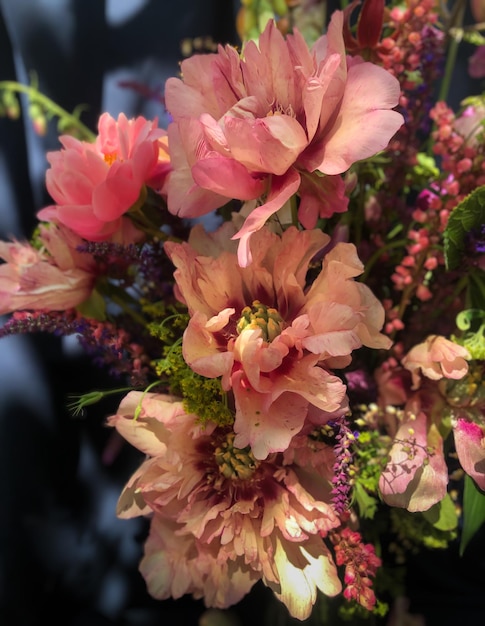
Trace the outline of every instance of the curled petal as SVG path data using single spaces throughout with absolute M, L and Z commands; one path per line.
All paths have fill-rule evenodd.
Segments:
M 308 142 L 306 134 L 299 122 L 290 116 L 281 114 L 253 120 L 227 117 L 225 121 L 225 134 L 233 157 L 251 171 L 268 173 L 282 176 L 296 160 L 298 156 Z
M 246 219 L 242 228 L 232 238 L 240 240 L 238 250 L 238 260 L 241 267 L 246 267 L 251 263 L 252 257 L 249 243 L 252 234 L 263 227 L 268 218 L 281 208 L 290 197 L 296 193 L 300 182 L 300 177 L 296 170 L 290 169 L 284 176 L 272 176 L 271 181 L 271 186 L 265 203 L 252 211 Z

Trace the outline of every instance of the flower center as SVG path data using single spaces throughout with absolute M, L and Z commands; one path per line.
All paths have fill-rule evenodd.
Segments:
M 236 327 L 238 334 L 240 334 L 247 329 L 261 329 L 263 340 L 270 343 L 282 332 L 284 321 L 276 309 L 268 307 L 256 299 L 251 306 L 247 306 L 242 310 L 241 315 Z
M 115 152 L 108 154 L 104 154 L 104 161 L 110 166 L 117 160 L 117 156 Z
M 284 108 L 281 104 L 277 103 L 273 103 L 270 108 L 266 115 L 266 116 L 281 115 L 286 115 L 293 118 L 297 118 L 295 112 L 291 104 Z
M 251 478 L 257 467 L 258 463 L 251 452 L 249 446 L 243 449 L 240 449 L 233 446 L 234 437 L 234 433 L 230 433 L 225 441 L 222 442 L 215 450 L 215 457 L 220 473 L 227 479 L 236 479 L 247 480 Z

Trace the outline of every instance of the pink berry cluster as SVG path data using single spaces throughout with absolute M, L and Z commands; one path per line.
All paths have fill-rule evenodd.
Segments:
M 346 599 L 355 601 L 365 608 L 370 611 L 375 607 L 376 599 L 372 586 L 377 570 L 381 564 L 381 559 L 376 555 L 372 544 L 364 544 L 360 533 L 345 526 L 341 531 L 332 531 L 331 536 L 334 547 L 337 566 L 345 567 L 344 579 L 345 587 L 343 594 Z
M 468 106 L 457 116 L 451 108 L 444 102 L 438 102 L 429 113 L 436 126 L 432 134 L 434 154 L 440 158 L 440 168 L 445 175 L 441 183 L 439 193 L 434 197 L 433 208 L 440 212 L 443 229 L 446 225 L 448 216 L 455 206 L 475 188 L 485 184 L 485 148 L 483 140 L 483 128 L 481 122 L 484 110 L 483 104 L 479 104 Z
M 421 136 L 429 132 L 429 112 L 433 104 L 433 86 L 442 73 L 445 46 L 444 33 L 435 26 L 438 19 L 435 0 L 408 0 L 405 6 L 396 6 L 390 12 L 388 26 L 392 32 L 382 40 L 379 55 L 380 62 L 389 72 L 397 77 L 401 85 L 400 110 L 405 118 L 405 123 L 391 141 L 389 148 L 398 158 L 392 160 L 392 175 L 388 177 L 393 191 L 399 191 L 406 182 L 406 174 L 414 164 Z
M 386 332 L 392 334 L 405 328 L 401 317 L 413 296 L 423 303 L 433 299 L 433 284 L 440 280 L 435 271 L 444 265 L 444 256 L 442 252 L 441 239 L 451 211 L 476 187 L 485 184 L 485 164 L 482 126 L 479 122 L 483 113 L 479 106 L 465 108 L 458 117 L 444 102 L 438 102 L 429 113 L 436 127 L 432 134 L 433 143 L 433 151 L 439 160 L 441 179 L 434 183 L 432 188 L 423 190 L 418 196 L 411 214 L 412 222 L 407 234 L 408 242 L 405 255 L 401 259 L 391 277 L 395 289 L 402 292 L 400 305 L 394 306 L 390 300 L 386 300 L 387 317 Z M 439 291 L 443 294 L 443 284 Z

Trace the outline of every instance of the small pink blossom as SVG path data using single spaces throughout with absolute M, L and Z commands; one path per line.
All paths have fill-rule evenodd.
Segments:
M 223 388 L 234 393 L 236 406 L 235 429 L 237 447 L 250 446 L 257 459 L 264 459 L 270 452 L 286 450 L 292 437 L 302 430 L 311 405 L 320 411 L 319 415 L 312 413 L 312 419 L 321 424 L 345 411 L 347 404 L 344 385 L 340 378 L 331 373 L 331 368 L 342 368 L 350 363 L 352 351 L 364 345 L 375 348 L 388 348 L 391 342 L 380 333 L 384 320 L 384 310 L 368 288 L 353 279 L 364 270 L 352 244 L 338 242 L 323 258 L 323 266 L 310 287 L 306 288 L 306 275 L 311 258 L 329 242 L 330 238 L 319 230 L 300 231 L 292 226 L 280 236 L 263 227 L 251 240 L 253 262 L 249 268 L 240 268 L 234 251 L 224 250 L 222 233 L 233 249 L 231 224 L 227 223 L 217 233 L 207 235 L 199 225 L 193 229 L 188 244 L 166 243 L 165 249 L 175 266 L 176 294 L 187 306 L 191 317 L 183 339 L 183 357 L 193 370 L 205 377 L 222 377 Z
M 147 186 L 159 191 L 170 166 L 167 149 L 166 131 L 158 128 L 156 121 L 148 121 L 141 117 L 129 120 L 121 113 L 116 121 L 107 113 L 102 113 L 98 127 L 99 133 L 94 143 L 88 143 L 67 135 L 59 137 L 64 149 L 48 153 L 47 158 L 51 166 L 46 175 L 46 186 L 55 204 L 42 209 L 38 214 L 39 219 L 63 224 L 82 237 L 91 241 L 104 241 L 123 228 L 124 215 L 131 209 L 142 204 Z
M 241 57 L 234 47 L 220 47 L 216 54 L 196 55 L 182 62 L 182 79 L 168 78 L 165 91 L 166 103 L 174 121 L 168 127 L 173 167 L 167 181 L 168 209 L 184 218 L 199 216 L 224 205 L 231 199 L 243 201 L 262 199 L 235 237 L 241 240 L 238 258 L 242 266 L 251 263 L 248 238 L 257 230 L 298 191 L 301 197 L 300 220 L 309 228 L 314 228 L 318 219 L 346 209 L 342 181 L 324 180 L 323 184 L 340 200 L 336 204 L 321 201 L 321 175 L 338 176 L 348 170 L 353 163 L 371 156 L 386 148 L 390 139 L 403 123 L 402 115 L 392 110 L 398 103 L 400 91 L 398 80 L 382 68 L 359 58 L 346 57 L 343 35 L 343 13 L 337 10 L 332 16 L 327 32 L 310 49 L 297 29 L 285 39 L 270 19 L 257 43 L 249 40 Z
M 7 262 L 0 265 L 0 314 L 24 310 L 64 310 L 79 305 L 90 296 L 95 282 L 94 263 L 91 256 L 76 251 L 75 247 L 82 242 L 79 237 L 67 229 L 50 225 L 49 227 L 41 226 L 39 240 L 43 247 L 39 250 L 30 244 L 15 241 L 10 243 L 0 241 L 0 258 Z
M 309 616 L 319 590 L 330 596 L 340 593 L 341 586 L 331 554 L 322 538 L 340 522 L 329 502 L 329 485 L 323 480 L 309 480 L 306 471 L 294 463 L 284 462 L 281 454 L 273 454 L 264 461 L 258 461 L 247 448 L 239 449 L 234 446 L 234 434 L 229 430 L 208 425 L 205 429 L 197 423 L 196 415 L 186 415 L 181 401 L 169 396 L 131 391 L 122 401 L 116 415 L 107 420 L 122 436 L 148 456 L 129 481 L 120 497 L 117 514 L 123 518 L 150 514 L 153 520 L 140 568 L 151 594 L 157 598 L 179 597 L 187 593 L 203 599 L 207 606 L 224 608 L 239 601 L 258 579 L 271 587 L 292 615 L 302 620 Z
M 442 336 L 434 335 L 429 335 L 425 341 L 414 346 L 405 356 L 401 361 L 403 366 L 412 373 L 413 389 L 418 389 L 422 374 L 428 378 L 434 380 L 439 380 L 443 377 L 453 379 L 461 379 L 468 371 L 468 365 L 465 359 L 471 359 L 467 349 Z

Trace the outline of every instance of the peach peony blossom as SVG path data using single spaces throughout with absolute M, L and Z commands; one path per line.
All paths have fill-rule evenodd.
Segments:
M 413 389 L 418 389 L 421 378 L 421 373 L 428 378 L 434 380 L 438 380 L 442 378 L 461 379 L 468 371 L 468 365 L 465 359 L 471 358 L 467 349 L 442 336 L 434 335 L 429 335 L 425 341 L 414 346 L 405 356 L 401 361 L 403 366 L 412 373 Z
M 13 242 L 9 243 L 0 241 L 0 256 L 6 263 L 0 265 L 0 314 L 23 310 L 64 310 L 76 306 L 84 301 L 90 296 L 95 281 L 94 264 L 91 256 L 76 251 L 75 247 L 81 243 L 81 239 L 69 230 L 52 224 L 48 227 L 40 226 L 39 242 L 44 245 L 40 250 L 27 243 Z
M 363 269 L 353 245 L 339 242 L 324 256 L 322 269 L 310 287 L 306 288 L 306 275 L 311 258 L 328 243 L 330 238 L 319 230 L 299 231 L 292 226 L 280 236 L 264 228 L 255 233 L 251 243 L 253 262 L 249 268 L 240 267 L 234 252 L 223 248 L 226 241 L 234 248 L 229 236 L 234 228 L 228 222 L 214 234 L 206 234 L 200 225 L 193 228 L 188 244 L 165 243 L 165 249 L 177 269 L 174 273 L 178 297 L 187 305 L 191 318 L 183 338 L 183 358 L 196 373 L 209 378 L 222 377 L 223 389 L 234 392 L 236 445 L 243 448 L 249 444 L 256 458 L 264 459 L 269 453 L 286 450 L 292 437 L 303 428 L 310 406 L 317 407 L 311 419 L 320 424 L 346 411 L 345 385 L 329 369 L 350 364 L 352 351 L 364 345 L 375 348 L 388 348 L 391 342 L 379 332 L 384 320 L 384 309 L 366 286 L 353 280 Z
M 149 393 L 131 392 L 123 400 L 116 415 L 107 422 L 148 457 L 136 471 L 121 494 L 117 513 L 122 518 L 152 514 L 151 527 L 140 568 L 152 595 L 161 599 L 191 593 L 197 598 L 203 598 L 206 605 L 223 608 L 239 601 L 259 579 L 272 589 L 295 617 L 305 619 L 309 616 L 319 589 L 330 597 L 341 591 L 341 584 L 330 552 L 322 538 L 340 523 L 331 505 L 329 483 L 322 479 L 311 479 L 303 468 L 294 463 L 284 462 L 282 454 L 273 454 L 264 461 L 256 460 L 248 448 L 236 449 L 232 431 L 211 425 L 204 428 L 198 424 L 196 416 L 185 414 L 181 401 L 169 396 Z
M 60 136 L 63 150 L 48 153 L 47 158 L 51 166 L 46 175 L 47 189 L 56 204 L 42 209 L 38 214 L 39 219 L 64 224 L 82 237 L 91 241 L 104 241 L 123 228 L 124 216 L 129 210 L 141 203 L 146 192 L 145 186 L 160 189 L 170 165 L 167 150 L 166 131 L 157 128 L 157 121 L 148 121 L 141 117 L 129 120 L 121 113 L 116 121 L 106 112 L 100 118 L 98 127 L 99 133 L 94 143 L 80 141 L 71 136 Z
M 337 210 L 345 210 L 347 205 L 343 197 L 344 184 L 340 177 L 335 181 L 323 183 L 337 199 L 337 204 L 321 202 L 321 175 L 337 176 L 348 170 L 353 163 L 371 156 L 386 148 L 390 139 L 403 123 L 402 115 L 391 109 L 398 104 L 400 90 L 398 81 L 385 70 L 359 58 L 347 58 L 342 34 L 344 14 L 337 10 L 333 15 L 326 34 L 315 43 L 311 51 L 297 30 L 285 40 L 273 22 L 269 21 L 257 44 L 251 40 L 245 45 L 243 59 L 232 46 L 220 47 L 216 54 L 196 55 L 182 62 L 182 79 L 168 78 L 165 91 L 166 104 L 174 120 L 168 127 L 173 169 L 167 180 L 168 209 L 182 217 L 200 216 L 223 205 L 233 198 L 243 201 L 261 199 L 235 238 L 241 238 L 239 257 L 242 266 L 251 262 L 248 238 L 296 192 L 301 193 L 300 220 L 308 228 L 315 227 L 319 209 L 321 217 L 328 217 Z

